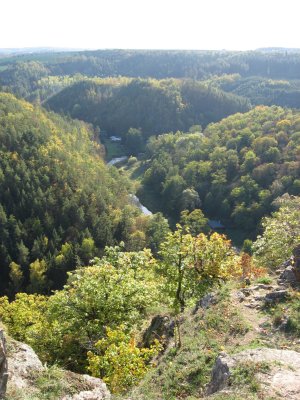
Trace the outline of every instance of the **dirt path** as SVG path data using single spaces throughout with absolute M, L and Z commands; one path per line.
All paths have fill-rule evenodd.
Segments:
M 275 289 L 275 285 L 265 285 L 263 284 L 259 285 L 251 286 L 247 288 L 231 292 L 231 301 L 234 307 L 238 309 L 241 315 L 249 325 L 249 331 L 238 341 L 238 345 L 245 346 L 251 344 L 251 342 L 259 340 L 263 343 L 269 341 L 269 337 L 271 333 L 272 322 L 269 315 L 262 311 L 263 301 L 266 294 Z

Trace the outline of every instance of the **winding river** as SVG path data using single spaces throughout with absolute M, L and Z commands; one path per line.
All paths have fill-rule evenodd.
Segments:
M 152 212 L 140 202 L 139 198 L 134 194 L 131 194 L 129 195 L 131 199 L 133 204 L 137 206 L 142 212 L 143 214 L 148 216 L 153 214 L 152 213 Z M 110 166 L 117 165 L 117 164 L 127 160 L 129 158 L 126 156 L 120 156 L 122 157 L 117 157 L 110 160 L 107 164 Z

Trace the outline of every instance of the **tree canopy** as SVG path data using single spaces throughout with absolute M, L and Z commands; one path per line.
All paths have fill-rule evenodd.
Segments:
M 130 205 L 127 189 L 129 184 L 124 177 L 120 177 L 116 170 L 107 168 L 102 159 L 102 146 L 93 140 L 95 133 L 91 127 L 78 121 L 69 121 L 52 113 L 48 113 L 8 94 L 0 94 L 0 291 L 12 294 L 24 287 L 33 292 L 48 292 L 54 288 L 62 287 L 66 280 L 66 272 L 87 262 L 96 255 L 107 245 L 116 243 L 122 240 L 133 246 L 131 236 L 135 230 L 135 219 L 139 214 L 138 209 Z

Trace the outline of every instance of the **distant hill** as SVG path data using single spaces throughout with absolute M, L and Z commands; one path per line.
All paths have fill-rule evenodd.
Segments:
M 219 120 L 231 114 L 249 110 L 250 106 L 247 100 L 215 88 L 211 88 L 197 81 L 168 79 L 163 80 L 145 79 L 119 79 L 86 80 L 73 84 L 49 99 L 44 105 L 51 109 L 91 123 L 112 134 L 125 135 L 129 128 L 141 128 L 144 138 L 165 132 L 180 130 L 188 130 L 190 126 L 197 124 L 206 125 L 211 122 Z
M 42 62 L 49 70 L 51 75 L 70 75 L 78 73 L 89 76 L 97 76 L 101 77 L 110 76 L 151 77 L 159 79 L 172 77 L 177 78 L 184 78 L 203 79 L 213 75 L 238 73 L 242 76 L 261 76 L 276 79 L 300 79 L 300 53 L 291 49 L 277 51 L 270 49 L 261 49 L 257 51 L 212 51 L 156 50 L 110 50 L 76 51 L 64 52 L 57 48 L 57 52 L 40 52 L 33 54 L 23 54 L 1 61 L 1 65 L 8 63 L 12 72 L 16 63 L 31 61 Z M 0 75 L 0 80 L 4 79 Z

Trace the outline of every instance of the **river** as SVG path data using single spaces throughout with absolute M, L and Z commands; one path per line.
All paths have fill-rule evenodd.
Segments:
M 152 213 L 152 212 L 140 202 L 139 198 L 134 194 L 131 194 L 129 195 L 131 199 L 133 204 L 137 206 L 142 212 L 143 214 L 148 216 L 153 214 Z M 122 157 L 117 157 L 110 160 L 107 164 L 110 166 L 112 166 L 127 160 L 129 158 L 126 156 L 120 156 Z
M 126 156 L 120 156 L 122 157 L 117 157 L 110 160 L 107 164 L 110 166 L 115 165 L 119 163 L 127 160 L 129 158 Z

